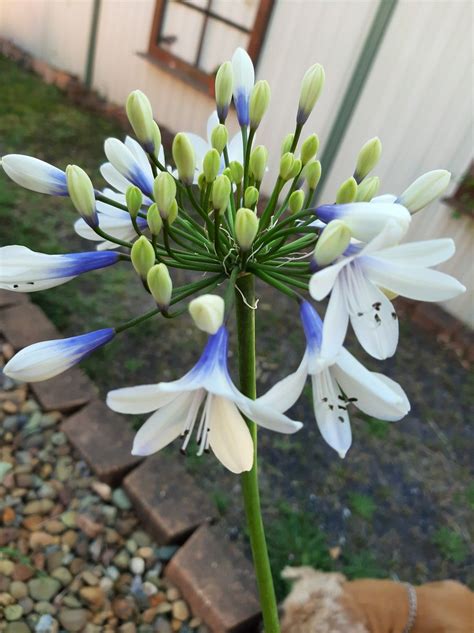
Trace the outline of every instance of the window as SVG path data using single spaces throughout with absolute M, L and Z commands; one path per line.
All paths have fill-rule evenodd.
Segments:
M 257 62 L 272 9 L 274 0 L 157 0 L 150 39 L 149 52 L 151 56 L 183 78 L 212 93 L 215 73 L 223 60 L 230 59 L 235 49 L 240 46 L 246 49 L 253 61 Z

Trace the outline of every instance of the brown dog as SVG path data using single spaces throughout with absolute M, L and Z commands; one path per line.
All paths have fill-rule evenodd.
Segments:
M 309 567 L 285 568 L 282 574 L 284 578 L 295 580 L 292 590 L 283 605 L 282 633 L 474 633 L 474 594 L 466 586 L 454 581 L 443 581 L 430 583 L 413 588 L 390 580 L 373 580 L 369 579 L 349 581 L 341 574 L 318 572 Z

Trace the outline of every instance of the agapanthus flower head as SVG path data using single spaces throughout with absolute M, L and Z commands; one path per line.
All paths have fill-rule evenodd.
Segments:
M 306 339 L 306 350 L 301 363 L 296 372 L 280 381 L 257 401 L 285 412 L 296 402 L 304 387 L 307 377 L 311 377 L 314 412 L 319 429 L 324 439 L 341 457 L 345 456 L 352 442 L 352 435 L 349 416 L 349 407 L 353 405 L 366 414 L 388 421 L 398 420 L 405 416 L 410 409 L 408 399 L 398 383 L 383 375 L 369 371 L 346 350 L 342 347 L 335 356 L 326 356 L 324 352 L 325 348 L 323 323 L 313 306 L 308 301 L 302 301 L 300 309 L 301 319 Z
M 197 364 L 178 381 L 120 389 L 109 392 L 107 399 L 108 406 L 118 412 L 132 414 L 155 412 L 143 425 L 136 435 L 132 452 L 137 455 L 148 455 L 158 451 L 180 436 L 182 440 L 181 450 L 185 453 L 195 429 L 199 455 L 211 450 L 227 469 L 235 473 L 251 470 L 253 464 L 254 450 L 252 438 L 243 416 L 247 416 L 262 427 L 283 433 L 295 433 L 302 425 L 290 419 L 282 413 L 258 401 L 251 400 L 239 392 L 229 376 L 227 365 L 228 332 L 223 325 L 210 338 Z

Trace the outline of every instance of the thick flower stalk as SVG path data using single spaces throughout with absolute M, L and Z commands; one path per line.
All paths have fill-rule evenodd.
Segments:
M 315 208 L 312 201 L 321 176 L 318 136 L 313 132 L 299 142 L 305 125 L 323 90 L 325 76 L 322 66 L 314 63 L 302 78 L 300 97 L 295 99 L 295 128 L 283 138 L 280 156 L 269 156 L 265 145 L 255 145 L 256 130 L 273 105 L 268 82 L 256 80 L 252 60 L 244 50 L 238 49 L 216 74 L 216 111 L 208 119 L 206 138 L 180 131 L 171 145 L 172 165 L 167 164 L 150 102 L 141 91 L 134 91 L 127 100 L 127 115 L 138 140 L 107 138 L 104 147 L 107 160 L 99 169 L 109 186 L 100 192 L 82 167 L 71 164 L 63 169 L 24 155 L 6 155 L 1 163 L 7 177 L 29 190 L 70 199 L 80 216 L 73 227 L 79 236 L 96 245 L 96 250 L 66 254 L 42 254 L 17 245 L 0 248 L 0 287 L 19 293 L 49 289 L 88 272 L 114 265 L 126 266 L 157 307 L 108 328 L 57 341 L 42 341 L 22 350 L 8 362 L 3 371 L 16 380 L 33 381 L 54 377 L 121 333 L 151 318 L 173 319 L 186 312 L 186 300 L 195 326 L 209 335 L 197 364 L 178 380 L 111 390 L 108 396 L 109 407 L 124 413 L 151 414 L 138 432 L 131 450 L 138 455 L 148 455 L 179 439 L 182 452 L 196 450 L 200 457 L 211 451 L 228 470 L 241 474 L 245 509 L 266 633 L 279 632 L 278 613 L 261 515 L 258 482 L 257 428 L 292 434 L 302 426 L 284 414 L 299 398 L 307 377 L 311 377 L 315 419 L 324 439 L 342 458 L 352 442 L 350 411 L 353 407 L 384 420 L 400 420 L 411 408 L 402 387 L 386 376 L 366 370 L 343 346 L 349 321 L 364 349 L 380 360 L 395 353 L 399 336 L 396 311 L 391 301 L 396 294 L 427 301 L 444 301 L 464 291 L 464 287 L 451 277 L 432 268 L 453 255 L 454 243 L 447 239 L 402 244 L 413 216 L 441 194 L 449 184 L 450 173 L 439 169 L 417 178 L 401 195 L 379 194 L 380 180 L 374 173 L 382 148 L 379 138 L 370 139 L 359 152 L 354 168 L 326 203 Z M 258 293 L 264 283 L 293 300 L 301 318 L 307 348 L 299 368 L 258 398 L 255 362 L 255 321 L 259 316 Z M 228 366 L 228 331 L 235 325 L 237 330 L 240 389 L 231 381 Z M 278 168 L 278 176 L 267 201 L 260 194 L 268 163 Z M 232 95 L 241 132 L 229 140 L 227 125 Z M 323 323 L 310 301 L 330 298 Z M 174 284 L 176 269 L 187 271 L 188 281 L 179 287 Z

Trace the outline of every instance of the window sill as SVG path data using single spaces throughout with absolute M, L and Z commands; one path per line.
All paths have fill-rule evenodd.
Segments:
M 137 55 L 149 63 L 170 75 L 174 78 L 179 80 L 196 90 L 209 97 L 212 97 L 212 92 L 211 87 L 213 84 L 213 77 L 209 76 L 209 81 L 205 83 L 205 81 L 192 76 L 191 74 L 184 69 L 179 67 L 178 62 L 161 60 L 149 53 L 142 52 L 138 52 Z

